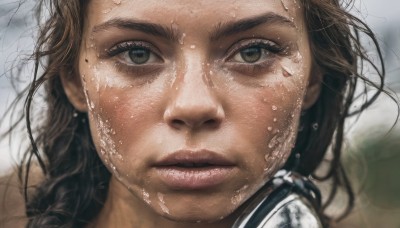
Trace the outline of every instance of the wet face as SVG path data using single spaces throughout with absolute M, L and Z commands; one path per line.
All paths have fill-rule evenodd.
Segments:
M 214 0 L 210 1 L 146 0 L 125 1 L 97 0 L 89 3 L 79 61 L 79 72 L 83 87 L 93 140 L 100 157 L 113 175 L 110 187 L 110 197 L 122 199 L 130 207 L 177 221 L 212 221 L 221 219 L 231 214 L 278 170 L 285 162 L 294 144 L 300 112 L 304 105 L 311 64 L 308 40 L 304 25 L 301 8 L 296 1 L 264 0 Z

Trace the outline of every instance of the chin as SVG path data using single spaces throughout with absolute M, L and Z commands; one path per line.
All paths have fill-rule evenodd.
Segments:
M 247 197 L 241 197 L 240 200 L 236 198 L 228 196 L 230 194 L 224 193 L 224 197 L 219 198 L 215 197 L 215 199 L 210 193 L 208 197 L 206 193 L 203 197 L 193 199 L 189 199 L 183 196 L 183 197 L 176 198 L 175 203 L 168 203 L 168 211 L 165 210 L 165 208 L 161 207 L 154 208 L 158 214 L 167 219 L 175 222 L 188 223 L 222 223 L 233 222 L 236 218 L 235 214 L 239 213 L 241 206 Z M 233 201 L 233 199 L 238 200 L 240 201 Z M 169 201 L 173 202 L 174 200 Z
M 162 212 L 162 216 L 167 219 L 174 222 L 183 223 L 189 223 L 187 224 L 194 223 L 226 223 L 228 219 L 229 221 L 234 220 L 234 216 L 232 216 L 232 211 L 226 211 L 220 212 L 216 211 L 212 211 L 211 215 L 210 212 L 213 208 L 205 208 L 209 210 L 195 211 L 191 211 L 190 207 L 187 210 L 181 213 L 173 213 L 167 214 Z

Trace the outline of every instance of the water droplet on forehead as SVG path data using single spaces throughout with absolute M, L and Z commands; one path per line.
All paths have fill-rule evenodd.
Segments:
M 281 0 L 281 3 L 285 10 L 286 11 L 290 10 L 289 9 L 284 2 L 284 0 Z

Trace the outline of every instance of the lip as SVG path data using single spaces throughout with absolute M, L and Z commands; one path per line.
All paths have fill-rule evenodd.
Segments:
M 155 163 L 154 167 L 159 177 L 164 184 L 173 189 L 186 190 L 197 190 L 211 188 L 220 185 L 229 179 L 235 172 L 235 164 L 224 156 L 212 151 L 206 150 L 180 150 L 165 156 Z

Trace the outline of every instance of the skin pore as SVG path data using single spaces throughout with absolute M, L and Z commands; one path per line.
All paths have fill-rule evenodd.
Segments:
M 238 208 L 284 164 L 294 144 L 301 110 L 310 107 L 318 96 L 319 84 L 309 83 L 312 62 L 301 8 L 296 1 L 264 0 L 253 1 L 241 0 L 186 1 L 176 0 L 140 0 L 128 1 L 96 0 L 89 3 L 84 29 L 76 80 L 67 80 L 63 76 L 63 83 L 66 93 L 76 109 L 88 113 L 93 140 L 100 157 L 112 174 L 107 200 L 100 214 L 93 223 L 93 227 L 187 227 L 189 222 L 191 227 L 230 227 L 234 221 Z M 201 167 L 191 167 L 194 160 Z

